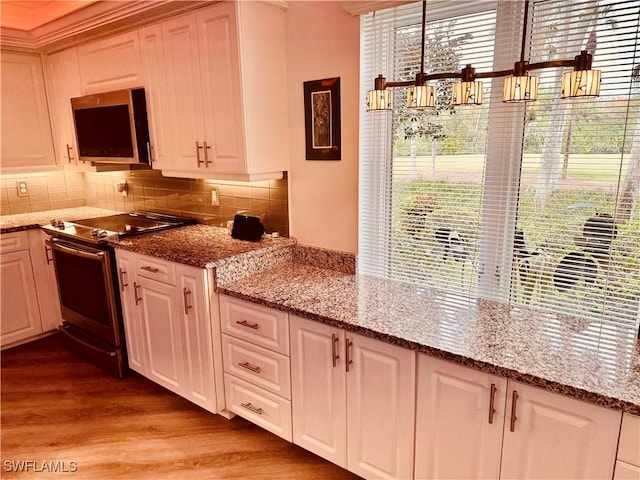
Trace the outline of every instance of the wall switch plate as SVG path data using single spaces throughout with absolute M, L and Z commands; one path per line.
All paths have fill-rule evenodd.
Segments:
M 220 205 L 219 196 L 218 188 L 214 187 L 211 192 L 211 205 L 214 206 L 218 206 Z
M 27 182 L 25 181 L 17 181 L 17 184 L 18 196 L 26 196 L 28 195 Z

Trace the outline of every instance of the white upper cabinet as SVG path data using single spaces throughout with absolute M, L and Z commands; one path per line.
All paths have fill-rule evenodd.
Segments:
M 50 126 L 43 72 L 40 56 L 20 53 L 3 51 L 1 57 L 1 115 L 2 119 L 1 134 L 1 163 L 2 171 L 38 169 L 45 167 L 54 167 L 56 164 Z
M 284 12 L 279 8 L 260 2 L 223 2 L 188 15 L 179 16 L 161 23 L 162 44 L 154 27 L 140 30 L 144 54 L 145 86 L 151 91 L 148 99 L 157 165 L 165 175 L 180 177 L 255 180 L 281 177 L 288 164 L 288 149 Z
M 78 47 L 78 56 L 82 89 L 82 95 L 142 86 L 140 47 L 137 31 L 133 31 L 86 44 Z
M 92 169 L 90 163 L 80 161 L 75 136 L 73 117 L 70 99 L 82 95 L 82 88 L 76 47 L 74 47 L 48 55 L 45 59 L 45 69 L 48 85 L 48 99 L 55 152 L 58 164 L 67 168 L 79 168 L 88 170 Z

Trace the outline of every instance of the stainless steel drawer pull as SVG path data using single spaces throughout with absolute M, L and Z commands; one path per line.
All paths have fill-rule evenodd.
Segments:
M 345 364 L 346 372 L 349 372 L 349 368 L 353 361 L 350 357 L 350 350 L 353 343 L 349 338 L 347 338 L 345 344 Z
M 149 164 L 151 167 L 154 161 L 152 155 L 152 148 L 150 142 L 146 142 L 147 153 L 149 162 Z
M 53 260 L 52 256 L 50 259 L 49 255 L 49 251 L 50 253 L 52 250 L 51 248 L 46 245 L 44 247 L 45 253 L 45 257 L 47 265 L 49 265 Z
M 253 406 L 251 403 L 241 403 L 240 405 L 244 408 L 250 411 L 259 415 L 262 415 L 263 413 L 263 409 L 258 407 Z
M 497 391 L 497 389 L 496 385 L 492 383 L 491 386 L 490 392 L 489 413 L 488 422 L 489 424 L 493 424 L 494 414 L 496 413 L 495 406 L 495 395 Z
M 148 266 L 142 266 L 141 269 L 149 272 L 154 273 L 154 274 L 159 272 L 159 269 L 154 267 Z
M 119 268 L 120 281 L 121 287 L 121 291 L 125 292 L 124 291 L 126 286 L 127 288 L 128 284 L 125 280 L 125 275 L 128 273 L 121 268 Z
M 67 155 L 68 159 L 68 163 L 71 163 L 71 160 L 73 160 L 73 158 L 70 153 L 72 149 L 72 147 L 68 144 L 66 144 Z
M 510 432 L 514 432 L 515 430 L 515 425 L 517 418 L 516 414 L 517 408 L 517 401 L 519 397 L 517 392 L 515 389 L 512 394 L 512 404 L 511 413 L 510 428 Z
M 247 361 L 248 362 L 242 362 L 238 363 L 239 366 L 246 369 L 256 373 L 260 373 L 261 372 L 261 368 L 259 366 L 255 366 L 251 364 Z
M 257 329 L 259 328 L 259 324 L 257 323 L 252 323 L 246 320 L 237 320 L 236 323 L 245 327 L 258 330 Z
M 188 315 L 190 310 L 194 307 L 193 306 L 189 304 L 189 296 L 192 292 L 185 287 L 183 290 L 184 309 L 185 315 Z
M 142 302 L 142 298 L 140 297 L 138 297 L 138 288 L 141 286 L 134 281 L 134 295 L 135 305 L 138 305 L 141 300 Z
M 340 357 L 338 353 L 338 347 L 339 337 L 334 334 L 332 334 L 332 361 L 333 367 L 336 367 L 337 363 L 337 361 Z
M 198 141 L 195 142 L 196 148 L 196 153 L 197 167 L 200 168 L 200 165 L 205 162 L 204 161 L 200 159 L 200 151 L 203 147 L 200 145 Z

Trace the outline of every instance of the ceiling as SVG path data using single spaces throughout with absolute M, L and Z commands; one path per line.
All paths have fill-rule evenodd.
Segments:
M 9 28 L 24 31 L 30 31 L 93 3 L 97 0 L 64 0 L 16 1 L 2 0 L 0 3 L 0 27 Z

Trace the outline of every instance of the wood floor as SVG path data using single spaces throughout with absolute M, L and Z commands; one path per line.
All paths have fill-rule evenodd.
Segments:
M 65 349 L 57 334 L 40 340 L 4 351 L 0 354 L 1 368 L 1 478 L 154 479 L 357 479 L 354 475 L 238 417 L 231 420 L 207 412 L 136 374 L 121 380 L 110 377 Z M 40 472 L 35 474 L 33 464 L 29 473 L 14 470 L 17 461 L 33 461 Z M 77 469 L 75 473 L 49 473 L 52 465 L 69 470 Z

